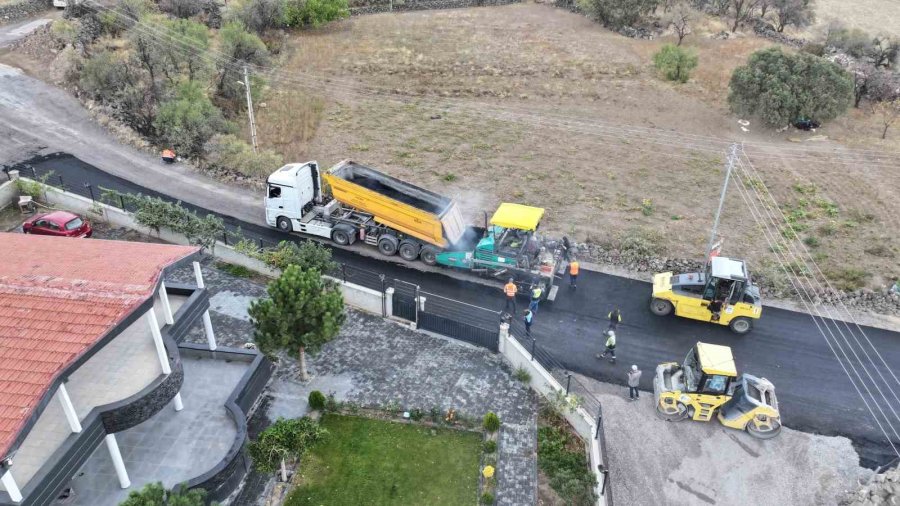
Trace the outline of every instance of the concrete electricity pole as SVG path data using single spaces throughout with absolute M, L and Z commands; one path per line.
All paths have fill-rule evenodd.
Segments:
M 254 153 L 258 152 L 257 134 L 256 129 L 251 90 L 247 65 L 243 67 L 243 84 L 245 88 L 247 103 L 251 137 Z
M 737 144 L 732 144 L 730 152 L 726 164 L 726 171 L 725 178 L 721 192 L 720 199 L 715 217 L 707 252 L 707 263 L 710 263 L 710 258 L 717 235 L 717 229 L 719 224 L 722 211 L 728 186 L 737 155 Z

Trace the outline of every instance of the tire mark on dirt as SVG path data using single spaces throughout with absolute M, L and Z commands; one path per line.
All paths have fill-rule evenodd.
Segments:
M 709 496 L 703 493 L 693 489 L 691 486 L 680 481 L 677 481 L 670 478 L 667 478 L 668 481 L 677 485 L 680 489 L 693 495 L 705 503 L 715 505 L 716 501 Z

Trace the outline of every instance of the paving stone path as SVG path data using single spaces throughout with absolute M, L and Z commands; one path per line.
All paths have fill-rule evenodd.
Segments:
M 533 505 L 537 499 L 536 436 L 537 398 L 528 387 L 514 379 L 509 368 L 496 353 L 452 340 L 411 330 L 405 326 L 359 311 L 349 310 L 346 322 L 337 338 L 323 347 L 320 352 L 306 359 L 312 380 L 304 384 L 297 380 L 297 363 L 291 359 L 282 359 L 270 389 L 272 401 L 267 414 L 269 418 L 302 416 L 307 410 L 306 396 L 314 389 L 333 394 L 337 399 L 368 407 L 398 406 L 408 410 L 417 408 L 427 412 L 435 407 L 443 411 L 453 407 L 461 415 L 479 420 L 488 411 L 496 412 L 502 421 L 499 445 L 497 505 Z M 264 287 L 250 280 L 234 277 L 215 268 L 206 260 L 203 264 L 203 275 L 210 293 L 210 311 L 218 342 L 222 346 L 241 346 L 252 338 L 252 326 L 246 317 L 246 307 L 253 298 L 266 295 Z M 188 266 L 170 274 L 168 280 L 186 282 L 193 281 L 193 271 Z M 207 342 L 201 325 L 189 332 L 187 340 L 200 343 Z

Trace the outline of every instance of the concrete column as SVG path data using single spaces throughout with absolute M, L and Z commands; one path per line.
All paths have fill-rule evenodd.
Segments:
M 505 354 L 506 350 L 507 341 L 509 337 L 509 323 L 501 323 L 499 329 L 498 347 L 501 354 Z
M 203 279 L 201 270 L 200 263 L 194 260 L 193 266 L 195 277 L 198 288 L 205 288 L 205 285 Z
M 207 309 L 202 316 L 205 333 L 207 338 L 210 351 L 215 351 L 217 348 L 216 340 L 211 321 L 210 315 Z
M 183 410 L 184 408 L 180 392 L 175 395 L 174 399 L 174 407 L 176 412 Z
M 9 495 L 11 500 L 15 503 L 20 503 L 23 499 L 21 492 L 11 473 L 11 471 L 7 470 L 0 476 L 0 480 Z
M 159 291 L 160 299 L 162 304 L 164 317 L 166 324 L 174 324 L 174 319 L 170 303 L 167 295 L 167 291 L 164 282 L 161 282 Z
M 105 437 L 105 441 L 111 457 L 121 488 L 125 489 L 129 488 L 131 483 L 128 476 L 116 439 L 114 434 L 107 434 Z
M 394 287 L 388 287 L 385 291 L 386 317 L 393 317 L 393 306 L 392 302 L 395 291 Z
M 58 390 L 58 394 L 66 417 L 73 433 L 80 433 L 82 429 L 79 419 L 64 384 L 60 383 Z
M 171 369 L 163 341 L 161 335 L 157 318 L 153 309 L 152 309 L 147 312 L 147 319 L 156 348 L 158 356 L 162 369 L 163 374 L 167 375 L 171 373 Z

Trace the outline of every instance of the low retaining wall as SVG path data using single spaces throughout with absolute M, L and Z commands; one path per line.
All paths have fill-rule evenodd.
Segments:
M 522 368 L 529 372 L 531 378 L 530 385 L 536 392 L 549 399 L 555 397 L 556 392 L 565 392 L 565 388 L 545 369 L 536 360 L 532 360 L 529 353 L 508 333 L 508 324 L 502 324 L 500 332 L 500 354 L 515 368 Z M 607 504 L 606 497 L 602 495 L 604 475 L 599 472 L 598 466 L 603 464 L 601 456 L 601 443 L 597 437 L 597 421 L 584 409 L 580 407 L 575 410 L 564 410 L 563 415 L 569 423 L 589 446 L 589 454 L 590 466 L 597 479 L 597 487 L 598 505 L 603 506 Z
M 39 13 L 50 9 L 52 5 L 50 0 L 25 0 L 0 6 L 0 24 L 7 23 L 20 19 L 29 17 Z
M 408 11 L 423 10 L 464 8 L 487 6 L 505 5 L 522 2 L 519 0 L 401 0 L 379 0 L 376 2 L 352 2 L 349 9 L 352 16 L 397 11 Z

